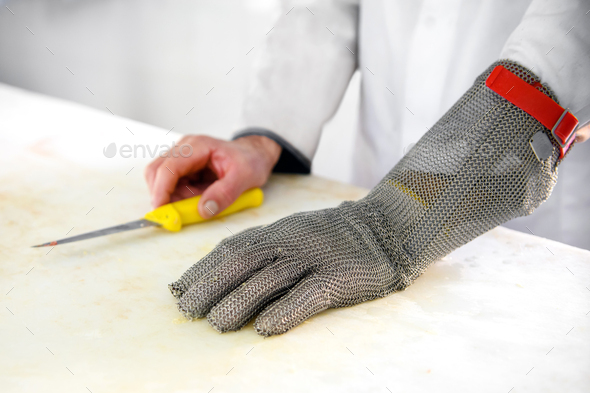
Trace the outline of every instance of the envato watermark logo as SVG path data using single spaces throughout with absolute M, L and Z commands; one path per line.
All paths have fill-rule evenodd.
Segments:
M 171 145 L 157 145 L 153 146 L 141 144 L 133 145 L 123 144 L 117 149 L 116 143 L 112 142 L 103 149 L 103 155 L 108 158 L 114 158 L 117 154 L 122 158 L 136 158 L 140 157 L 144 158 L 148 157 L 153 158 L 157 156 L 164 158 L 176 157 L 182 157 L 186 158 L 191 156 L 193 152 L 193 147 L 188 144 L 183 144 L 177 147 L 174 141 Z

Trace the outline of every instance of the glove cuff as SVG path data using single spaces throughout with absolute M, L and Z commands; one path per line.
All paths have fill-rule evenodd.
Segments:
M 429 264 L 485 232 L 516 217 L 529 214 L 548 198 L 557 180 L 557 165 L 560 160 L 560 145 L 547 128 L 534 117 L 488 87 L 485 82 L 497 66 L 502 66 L 551 99 L 557 101 L 554 92 L 529 70 L 509 60 L 503 60 L 493 64 L 477 78 L 474 84 L 459 100 L 417 143 L 389 173 L 361 202 L 374 212 L 370 217 L 372 227 L 392 261 L 398 264 L 409 282 L 419 276 Z M 544 148 L 544 154 L 535 151 L 535 144 Z

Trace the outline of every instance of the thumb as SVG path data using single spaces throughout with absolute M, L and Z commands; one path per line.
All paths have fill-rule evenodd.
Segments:
M 238 175 L 237 171 L 233 171 L 228 173 L 222 178 L 212 183 L 203 193 L 198 205 L 199 213 L 203 218 L 211 218 L 228 207 L 245 191 L 249 188 L 242 177 Z

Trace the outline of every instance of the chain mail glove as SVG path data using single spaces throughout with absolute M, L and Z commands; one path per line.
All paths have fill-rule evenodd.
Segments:
M 266 336 L 284 333 L 316 313 L 329 308 L 349 306 L 405 289 L 433 262 L 485 232 L 513 218 L 529 214 L 549 196 L 557 178 L 557 164 L 560 160 L 559 146 L 549 130 L 534 118 L 487 87 L 485 82 L 495 65 L 500 64 L 554 100 L 552 92 L 527 70 L 510 61 L 502 61 L 489 68 L 460 99 L 365 198 L 355 202 L 345 202 L 335 208 L 295 214 L 268 225 L 247 230 L 224 240 L 216 248 L 168 287 L 179 300 L 178 309 L 189 318 L 206 316 L 213 327 L 220 332 L 238 330 L 257 314 L 255 329 L 260 334 Z M 533 137 L 545 140 L 545 154 L 540 154 L 530 145 Z

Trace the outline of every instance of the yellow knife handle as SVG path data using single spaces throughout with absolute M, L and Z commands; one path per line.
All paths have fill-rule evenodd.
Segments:
M 144 218 L 162 225 L 162 227 L 170 231 L 178 231 L 185 225 L 201 222 L 206 220 L 198 213 L 198 202 L 202 196 L 193 197 L 161 206 L 146 214 Z M 228 207 L 214 217 L 220 217 L 235 213 L 248 208 L 261 206 L 264 197 L 261 188 L 253 188 L 243 193 Z

